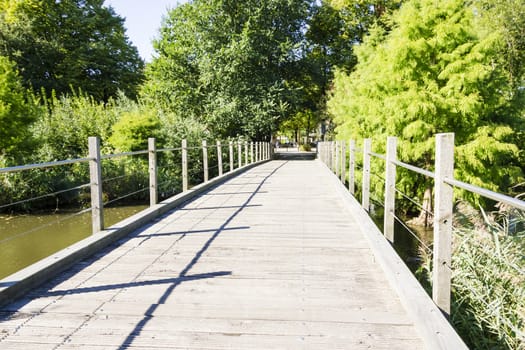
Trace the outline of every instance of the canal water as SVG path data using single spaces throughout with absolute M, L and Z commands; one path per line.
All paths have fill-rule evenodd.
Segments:
M 403 225 L 396 220 L 394 223 L 394 242 L 393 246 L 396 252 L 410 269 L 414 273 L 421 265 L 423 258 L 424 251 L 426 250 L 427 254 L 429 253 L 428 248 L 432 249 L 433 236 L 433 232 L 432 228 L 428 228 L 407 224 Z M 372 210 L 371 211 L 370 215 L 374 222 L 381 232 L 383 231 L 384 212 L 382 207 L 377 207 Z
M 77 216 L 70 212 L 61 212 L 59 213 L 51 213 L 24 215 L 6 215 L 0 214 L 0 279 L 5 277 L 29 265 L 87 237 L 91 234 L 91 211 Z M 132 206 L 113 207 L 104 209 L 105 222 L 106 228 L 146 208 L 146 205 L 134 205 Z

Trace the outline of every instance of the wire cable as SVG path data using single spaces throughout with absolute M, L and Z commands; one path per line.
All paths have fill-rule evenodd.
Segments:
M 58 191 L 35 197 L 30 198 L 7 204 L 1 205 L 0 204 L 0 209 L 1 209 L 12 206 L 25 203 L 36 200 L 48 197 L 55 196 L 55 195 L 71 191 L 89 187 L 91 185 L 89 184 L 84 184 L 75 187 Z
M 384 182 L 386 181 L 386 179 L 380 175 L 375 173 L 371 172 L 371 176 L 372 175 L 378 178 Z
M 434 214 L 430 211 L 426 210 L 422 205 L 411 198 L 396 188 L 395 187 L 395 191 L 401 195 L 401 196 L 409 201 L 415 205 L 416 205 L 417 208 L 432 216 L 434 216 Z
M 103 203 L 104 206 L 106 206 L 110 204 L 125 198 L 127 198 L 138 193 L 143 192 L 149 189 L 149 187 L 146 187 L 133 192 L 127 194 L 123 196 L 118 197 Z
M 419 237 L 403 220 L 393 213 L 391 213 L 396 221 L 397 221 L 422 245 L 427 251 L 428 252 L 432 254 L 432 249 L 425 244 Z
M 376 204 L 383 208 L 384 208 L 384 204 L 380 201 L 373 197 L 370 197 L 370 200 L 374 202 Z
M 103 181 L 101 182 L 105 183 L 116 180 L 134 175 L 135 174 L 126 174 L 124 175 L 116 176 L 112 178 L 103 179 Z

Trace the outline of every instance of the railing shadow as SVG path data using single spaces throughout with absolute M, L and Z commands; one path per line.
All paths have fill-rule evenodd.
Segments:
M 284 162 L 267 175 L 259 182 L 257 187 L 250 195 L 242 205 L 238 207 L 236 211 L 228 218 L 225 221 L 212 235 L 179 274 L 159 299 L 158 302 L 153 304 L 145 311 L 143 319 L 139 321 L 120 346 L 119 349 L 127 349 L 144 328 L 153 316 L 155 311 L 160 305 L 164 304 L 177 287 L 186 279 L 192 277 L 188 273 L 198 262 L 204 253 L 209 249 L 212 244 L 221 233 L 229 228 L 226 226 L 231 223 L 244 209 L 250 206 L 249 204 L 260 190 L 266 181 L 278 171 L 282 167 L 287 163 Z M 215 274 L 209 277 L 217 277 Z

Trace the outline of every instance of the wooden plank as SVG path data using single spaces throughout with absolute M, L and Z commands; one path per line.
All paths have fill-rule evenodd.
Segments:
M 385 276 L 396 291 L 405 308 L 413 320 L 427 348 L 432 349 L 468 349 L 462 340 L 437 306 L 432 301 L 423 288 L 411 273 L 406 265 L 393 250 L 391 245 L 384 237 L 367 214 L 359 205 L 356 199 L 349 194 L 332 175 L 332 182 L 348 205 L 351 213 L 361 226 L 379 263 L 385 272 Z M 325 172 L 330 172 L 325 166 Z
M 30 297 L 3 309 L 21 312 L 19 320 L 7 320 L 5 337 L 0 337 L 0 347 L 45 347 L 50 344 L 62 348 L 103 349 L 125 347 L 143 349 L 159 348 L 168 349 L 326 349 L 391 349 L 422 348 L 423 344 L 411 320 L 379 267 L 358 224 L 331 185 L 332 177 L 325 175 L 319 162 L 274 161 L 253 169 L 221 186 L 214 189 L 104 251 L 76 266 L 66 274 L 33 291 Z

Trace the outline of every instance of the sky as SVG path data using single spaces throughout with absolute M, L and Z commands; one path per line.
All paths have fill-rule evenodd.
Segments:
M 140 55 L 146 62 L 150 62 L 154 52 L 152 44 L 153 38 L 157 37 L 163 16 L 167 15 L 167 9 L 176 7 L 179 4 L 186 2 L 185 0 L 105 0 L 104 5 L 113 7 L 116 13 L 125 19 L 125 26 L 127 30 L 127 35 L 132 43 L 137 47 Z

